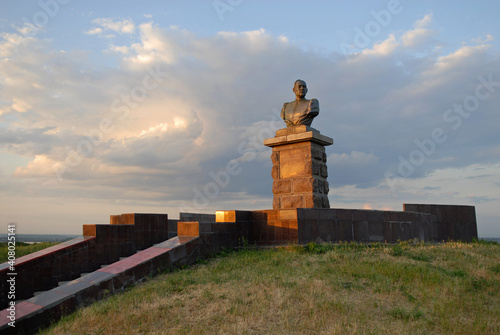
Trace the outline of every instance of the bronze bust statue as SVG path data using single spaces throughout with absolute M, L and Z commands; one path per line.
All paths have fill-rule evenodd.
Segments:
M 319 113 L 319 103 L 317 99 L 306 100 L 305 97 L 308 91 L 306 83 L 302 80 L 299 79 L 294 82 L 293 92 L 295 93 L 296 97 L 295 101 L 284 103 L 281 113 L 282 118 L 288 127 L 299 125 L 311 126 L 312 121 Z

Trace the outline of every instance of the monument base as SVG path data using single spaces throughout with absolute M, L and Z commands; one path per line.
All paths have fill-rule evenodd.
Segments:
M 320 134 L 317 130 L 305 125 L 299 125 L 278 130 L 275 137 L 264 140 L 264 145 L 273 148 L 271 157 L 273 164 L 272 170 L 273 184 L 273 210 L 280 210 L 302 208 L 330 208 L 328 197 L 329 185 L 327 180 L 328 174 L 326 162 L 327 158 L 324 147 L 333 144 L 333 139 Z

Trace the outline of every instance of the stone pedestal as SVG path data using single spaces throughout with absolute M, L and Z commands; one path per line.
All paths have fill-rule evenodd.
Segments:
M 333 140 L 327 136 L 321 135 L 316 129 L 303 125 L 278 130 L 275 137 L 264 140 L 264 145 L 273 148 L 271 157 L 273 164 L 272 170 L 274 199 L 273 204 L 273 209 L 317 208 L 330 208 L 328 197 L 329 187 L 327 179 L 328 175 L 326 162 L 327 158 L 324 147 L 333 144 Z

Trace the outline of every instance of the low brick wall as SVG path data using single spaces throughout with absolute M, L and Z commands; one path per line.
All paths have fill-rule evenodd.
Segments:
M 167 214 L 127 213 L 129 214 L 113 215 L 110 218 L 110 225 L 134 225 L 133 234 L 134 236 L 133 241 L 137 250 L 142 250 L 149 247 L 155 243 L 159 243 L 168 239 L 169 237 L 169 222 Z
M 258 211 L 216 211 L 217 224 L 233 224 L 226 227 L 226 239 L 231 242 L 226 242 L 226 244 L 237 246 L 247 242 L 251 244 L 262 245 L 272 245 L 295 244 L 298 242 L 298 231 L 297 210 L 262 210 Z
M 58 320 L 63 316 L 103 298 L 110 294 L 114 294 L 142 281 L 148 277 L 173 268 L 194 263 L 198 259 L 204 256 L 199 237 L 195 236 L 180 236 L 168 240 L 139 252 L 128 258 L 118 261 L 98 270 L 42 293 L 25 301 L 17 303 L 15 307 L 15 328 L 8 326 L 10 312 L 6 309 L 0 311 L 0 334 L 28 334 L 35 333 L 40 329 Z
M 301 208 L 290 210 L 234 211 L 220 211 L 216 212 L 217 224 L 223 223 L 227 225 L 216 228 L 224 232 L 225 239 L 216 243 L 236 246 L 238 241 L 246 240 L 249 244 L 264 245 L 302 244 L 313 242 L 333 242 L 346 241 L 369 242 L 395 242 L 399 240 L 408 240 L 416 238 L 422 241 L 429 241 L 438 240 L 438 228 L 436 216 L 428 213 L 346 209 Z
M 235 245 L 237 240 L 245 239 L 251 244 L 262 245 L 303 244 L 311 242 L 334 242 L 345 241 L 368 242 L 393 242 L 416 239 L 423 241 L 432 241 L 455 240 L 470 241 L 477 237 L 477 226 L 474 206 L 447 205 L 404 204 L 404 211 L 382 211 L 376 210 L 301 208 L 289 210 L 233 211 L 217 211 L 216 216 L 216 223 L 235 223 L 219 230 L 225 229 L 225 240 L 217 242 L 226 245 Z
M 436 239 L 440 241 L 455 240 L 459 240 L 468 242 L 478 238 L 477 229 L 476 215 L 474 206 L 454 205 L 417 204 L 404 204 L 404 212 L 418 212 L 427 213 L 437 216 L 438 235 Z
M 34 292 L 39 291 L 47 290 L 57 285 L 59 281 L 67 281 L 79 276 L 81 273 L 95 270 L 95 265 L 93 260 L 95 256 L 94 252 L 96 244 L 95 237 L 86 237 L 82 236 L 16 259 L 15 267 L 16 279 L 16 288 L 15 295 L 17 300 L 27 299 L 33 296 Z M 7 262 L 0 265 L 0 308 L 6 308 L 8 303 L 8 292 L 7 281 L 9 270 Z
M 437 239 L 437 230 L 436 217 L 432 214 L 388 211 L 345 209 L 311 209 L 297 209 L 298 223 L 298 243 L 303 244 L 311 242 L 337 242 L 342 241 L 371 242 L 395 242 L 399 240 L 407 240 L 416 238 L 422 241 L 431 241 Z
M 94 271 L 103 265 L 115 262 L 121 257 L 126 257 L 134 254 L 138 251 L 151 247 L 153 244 L 163 242 L 169 238 L 169 222 L 167 214 L 133 214 L 110 215 L 110 224 L 95 224 L 83 225 L 83 236 L 17 259 L 15 264 L 16 276 L 16 300 L 31 298 L 35 292 L 48 290 L 58 285 L 59 281 L 67 281 L 75 279 L 83 273 Z M 7 284 L 8 264 L 3 262 L 0 266 L 0 309 L 8 306 L 8 289 Z M 174 223 L 177 227 L 177 221 L 172 221 L 170 227 Z

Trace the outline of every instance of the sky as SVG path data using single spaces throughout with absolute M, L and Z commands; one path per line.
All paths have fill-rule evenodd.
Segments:
M 217 210 L 255 210 L 272 208 L 271 150 L 262 143 L 285 125 L 278 114 L 284 102 L 293 101 L 292 83 L 299 78 L 308 82 L 308 98 L 318 98 L 321 112 L 311 125 L 336 142 L 327 148 L 331 208 L 402 210 L 404 203 L 475 205 L 480 237 L 500 237 L 500 33 L 498 1 L 289 1 L 212 0 L 204 1 L 149 1 L 3 0 L 0 5 L 0 220 L 4 226 L 15 223 L 18 234 L 81 234 L 83 223 L 109 223 L 109 216 L 124 213 L 166 213 L 175 220 L 181 212 L 213 213 Z

